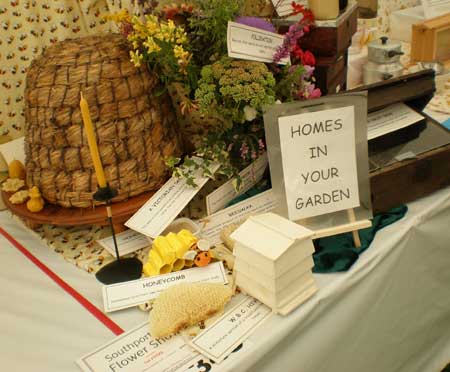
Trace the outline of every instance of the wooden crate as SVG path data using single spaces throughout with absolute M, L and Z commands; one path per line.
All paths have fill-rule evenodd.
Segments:
M 336 58 L 341 55 L 347 50 L 351 43 L 352 37 L 356 32 L 357 28 L 357 10 L 358 8 L 356 3 L 351 3 L 340 15 L 337 19 L 333 20 L 316 21 L 315 26 L 311 28 L 310 32 L 303 36 L 299 41 L 300 45 L 303 49 L 311 51 L 315 57 L 322 56 L 326 56 Z M 289 26 L 297 22 L 299 20 L 287 19 L 273 19 L 273 23 L 277 26 L 279 32 L 284 33 L 288 31 Z
M 347 71 L 348 52 L 346 51 L 337 57 L 324 57 L 320 56 L 316 57 L 316 64 L 314 74 L 316 81 L 316 86 L 320 88 L 322 95 L 338 93 L 340 91 L 346 89 Z
M 444 62 L 450 59 L 450 12 L 448 14 L 428 20 L 418 24 L 413 24 L 412 29 L 411 56 L 411 61 L 413 62 L 428 61 L 439 61 Z
M 417 136 L 406 142 L 391 147 L 379 148 L 371 148 L 371 140 L 369 145 L 370 179 L 373 209 L 375 213 L 388 210 L 391 208 L 424 196 L 446 186 L 450 185 L 450 174 L 449 170 L 450 158 L 450 131 L 421 112 L 432 97 L 435 91 L 434 78 L 434 71 L 426 70 L 420 72 L 359 88 L 353 91 L 368 90 L 368 110 L 371 112 L 395 103 L 403 102 L 426 117 L 426 125 Z
M 450 185 L 449 167 L 450 161 L 450 143 L 419 155 L 414 159 L 406 160 L 395 163 L 370 173 L 370 180 L 372 195 L 372 203 L 374 213 L 385 211 L 404 203 L 409 202 L 431 193 L 439 189 Z M 429 125 L 437 126 L 441 125 L 430 120 Z M 450 137 L 450 131 L 446 134 Z
M 356 33 L 357 27 L 357 4 L 353 4 L 348 6 L 346 11 L 335 20 L 327 21 L 316 21 L 317 26 L 312 28 L 310 32 L 305 35 L 300 41 L 301 47 L 312 52 L 316 57 L 321 56 L 325 56 L 337 58 L 337 56 L 341 56 L 349 47 L 351 44 L 352 36 Z

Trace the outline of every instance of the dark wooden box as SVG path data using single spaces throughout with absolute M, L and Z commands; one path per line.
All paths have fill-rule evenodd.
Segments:
M 306 50 L 310 50 L 316 57 L 323 56 L 333 57 L 336 59 L 344 53 L 348 49 L 351 44 L 352 37 L 357 31 L 357 4 L 352 4 L 347 7 L 346 11 L 338 17 L 336 21 L 316 21 L 317 26 L 311 28 L 310 32 L 300 39 L 300 43 L 301 47 Z
M 299 44 L 305 50 L 309 50 L 314 54 L 316 61 L 314 76 L 316 80 L 316 86 L 321 89 L 322 95 L 333 94 L 346 89 L 347 73 L 348 49 L 351 44 L 352 37 L 357 29 L 357 4 L 350 4 L 347 8 L 336 20 L 324 21 L 316 21 L 316 26 L 312 27 L 309 33 L 300 39 Z M 273 20 L 281 33 L 286 32 L 289 26 L 298 20 L 288 18 L 286 19 L 277 19 Z
M 426 117 L 426 121 L 419 127 L 412 126 L 409 133 L 404 133 L 404 137 L 409 139 L 399 143 L 398 138 L 394 141 L 395 146 L 389 146 L 389 141 L 399 133 L 394 132 L 385 137 L 386 146 L 373 146 L 373 141 L 369 141 L 370 181 L 374 213 L 388 210 L 393 207 L 409 202 L 433 192 L 450 184 L 450 131 L 434 120 L 421 112 L 433 96 L 435 89 L 433 69 L 419 72 L 353 90 L 368 90 L 368 111 L 372 112 L 398 102 L 403 102 Z
M 356 32 L 357 28 L 357 4 L 350 4 L 347 8 L 336 20 L 322 21 L 315 21 L 316 26 L 311 27 L 310 32 L 306 34 L 300 39 L 299 44 L 303 49 L 311 51 L 316 58 L 320 56 L 329 57 L 336 59 L 340 56 L 347 50 L 351 43 L 352 37 Z M 273 19 L 273 23 L 277 26 L 279 32 L 283 33 L 287 32 L 289 26 L 299 21 L 298 16 L 279 19 Z
M 320 88 L 322 95 L 333 94 L 346 89 L 347 71 L 348 51 L 346 50 L 343 54 L 337 57 L 320 56 L 316 57 L 316 64 L 314 74 L 316 81 L 316 86 Z

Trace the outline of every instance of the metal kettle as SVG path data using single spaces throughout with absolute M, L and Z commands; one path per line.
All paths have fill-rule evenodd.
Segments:
M 400 56 L 404 54 L 401 50 L 401 44 L 398 42 L 390 42 L 387 37 L 381 37 L 380 39 L 372 41 L 368 46 L 368 62 L 363 68 L 363 81 L 365 85 L 389 79 L 395 77 L 402 76 L 404 68 L 400 62 Z

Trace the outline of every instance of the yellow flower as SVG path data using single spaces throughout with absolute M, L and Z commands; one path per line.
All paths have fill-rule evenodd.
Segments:
M 137 49 L 136 53 L 135 51 L 130 51 L 131 61 L 136 67 L 140 67 L 143 60 L 143 56 Z
M 112 21 L 116 23 L 120 23 L 124 21 L 130 21 L 131 18 L 127 10 L 125 9 L 123 9 L 118 12 L 111 14 L 110 14 L 103 16 L 104 19 Z
M 168 29 L 171 30 L 175 31 L 176 29 L 176 27 L 173 21 L 171 20 L 169 20 L 167 24 Z
M 180 59 L 187 58 L 187 56 L 189 53 L 184 50 L 182 46 L 178 45 L 175 45 L 173 49 L 175 57 Z
M 143 29 L 144 27 L 147 34 L 147 35 L 152 36 L 159 32 L 160 28 L 159 24 L 156 18 L 148 18 L 146 24 L 145 22 L 145 27 L 143 24 Z
M 158 52 L 162 49 L 159 46 L 152 37 L 148 37 L 146 41 L 143 44 L 143 46 L 148 50 L 146 51 L 150 54 L 154 52 Z

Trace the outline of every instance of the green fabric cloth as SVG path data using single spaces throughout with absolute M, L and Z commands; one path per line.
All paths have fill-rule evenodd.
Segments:
M 389 211 L 375 216 L 372 221 L 372 227 L 364 229 L 359 231 L 361 242 L 361 247 L 357 249 L 354 247 L 352 233 L 346 233 L 334 236 L 318 239 L 314 242 L 316 251 L 313 256 L 315 265 L 313 269 L 314 273 L 328 273 L 345 271 L 349 269 L 356 261 L 361 253 L 365 251 L 370 245 L 374 238 L 377 231 L 399 220 L 407 213 L 407 206 L 400 206 Z

